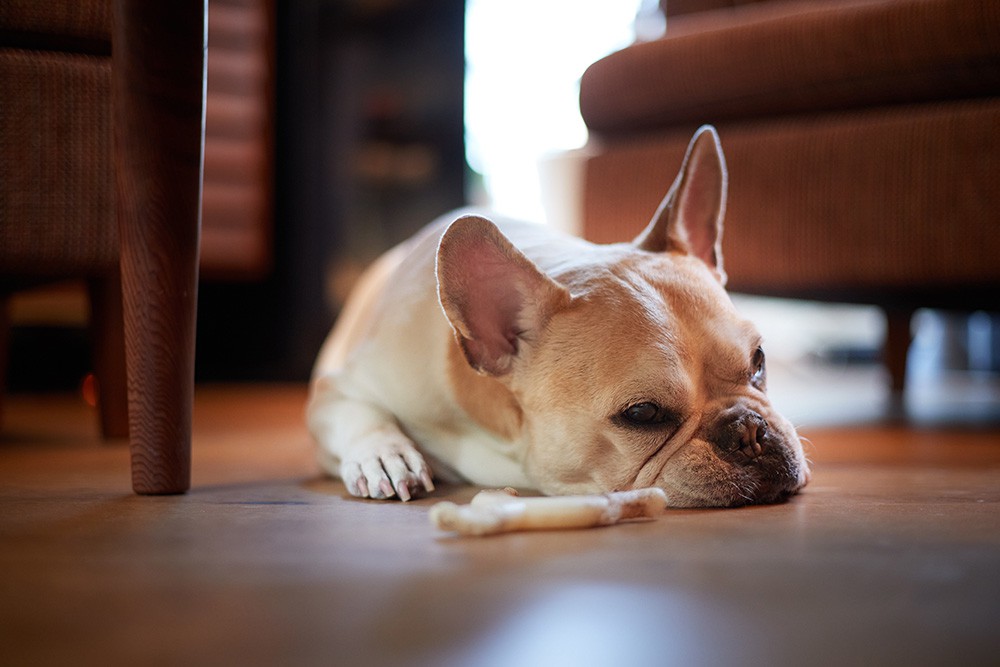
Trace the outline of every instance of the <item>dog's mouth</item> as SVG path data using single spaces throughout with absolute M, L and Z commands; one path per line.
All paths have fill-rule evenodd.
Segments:
M 724 506 L 735 507 L 749 505 L 776 504 L 786 502 L 800 490 L 804 484 L 800 479 L 800 475 L 796 472 L 776 474 L 763 474 L 748 480 L 731 484 L 732 491 L 726 490 L 726 494 L 722 498 Z
M 810 476 L 808 466 L 797 447 L 775 434 L 770 434 L 757 446 L 743 442 L 737 447 L 724 450 L 703 440 L 694 440 L 679 450 L 664 469 L 658 485 L 666 491 L 672 507 L 733 507 L 786 502 L 807 484 Z
M 753 505 L 777 504 L 786 502 L 798 492 L 804 484 L 792 483 L 772 483 L 765 480 L 753 479 L 727 480 L 692 485 L 688 484 L 681 487 L 671 484 L 665 487 L 671 507 L 739 507 Z

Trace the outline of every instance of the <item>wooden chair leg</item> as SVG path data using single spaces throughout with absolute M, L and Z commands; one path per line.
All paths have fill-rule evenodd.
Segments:
M 125 367 L 125 349 L 121 283 L 118 272 L 106 277 L 91 280 L 88 285 L 91 314 L 90 321 L 95 375 L 97 379 L 97 398 L 102 435 L 106 438 L 123 438 L 128 436 L 128 410 L 127 377 Z
M 915 310 L 904 308 L 884 308 L 887 325 L 883 351 L 883 362 L 890 376 L 892 393 L 896 396 L 901 396 L 905 390 L 908 353 L 912 341 L 911 322 Z
M 6 393 L 7 369 L 7 364 L 9 356 L 10 336 L 10 324 L 8 306 L 8 298 L 4 295 L 0 294 L 0 427 L 2 427 L 3 421 L 3 409 L 4 397 Z
M 165 3 L 146 0 L 115 0 L 112 70 L 118 217 L 121 241 L 121 266 L 128 380 L 130 443 L 133 491 L 142 494 L 184 493 L 190 486 L 191 418 L 194 383 L 194 355 L 204 133 L 204 97 L 207 0 L 174 0 Z

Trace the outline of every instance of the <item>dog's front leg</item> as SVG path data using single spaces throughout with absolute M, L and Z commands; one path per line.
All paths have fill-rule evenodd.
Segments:
M 319 445 L 320 463 L 329 474 L 341 477 L 351 495 L 376 499 L 398 498 L 405 501 L 416 495 L 434 490 L 431 471 L 413 441 L 404 434 L 393 416 L 372 403 L 350 397 L 340 390 L 333 375 L 319 378 L 314 382 L 307 412 L 309 429 Z

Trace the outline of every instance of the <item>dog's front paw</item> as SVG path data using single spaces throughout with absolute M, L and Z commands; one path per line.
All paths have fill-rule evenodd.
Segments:
M 359 442 L 341 462 L 340 473 L 350 493 L 358 497 L 377 499 L 388 499 L 396 497 L 405 502 L 415 496 L 434 491 L 431 471 L 420 453 L 412 442 L 400 433 L 387 433 L 383 431 L 371 435 Z

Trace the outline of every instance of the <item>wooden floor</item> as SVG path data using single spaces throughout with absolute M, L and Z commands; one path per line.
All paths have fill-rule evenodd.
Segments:
M 198 389 L 192 492 L 181 497 L 134 497 L 129 490 L 127 448 L 98 441 L 92 411 L 72 396 L 15 397 L 7 402 L 0 448 L 0 665 L 736 665 L 995 665 L 1000 659 L 1000 425 L 993 408 L 939 422 L 874 421 L 871 401 L 854 391 L 855 420 L 818 416 L 823 401 L 800 403 L 798 421 L 809 440 L 815 475 L 806 492 L 784 505 L 720 511 L 671 511 L 658 520 L 599 529 L 462 539 L 439 533 L 428 524 L 428 507 L 439 498 L 467 501 L 475 489 L 447 487 L 436 498 L 401 504 L 348 499 L 339 483 L 319 477 L 302 423 L 303 387 L 239 387 Z

